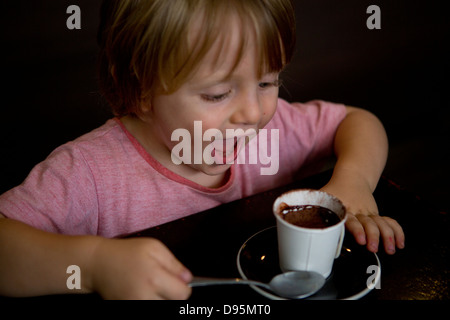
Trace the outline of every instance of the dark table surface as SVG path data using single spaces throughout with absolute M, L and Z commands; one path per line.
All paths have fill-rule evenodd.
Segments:
M 405 249 L 399 250 L 392 256 L 385 254 L 381 246 L 377 255 L 381 264 L 381 275 L 380 288 L 371 291 L 362 299 L 369 300 L 446 300 L 450 298 L 449 287 L 449 276 L 450 264 L 448 259 L 450 226 L 447 212 L 440 211 L 413 194 L 404 190 L 389 179 L 382 177 L 374 194 L 381 214 L 395 218 L 402 226 L 406 236 Z M 272 213 L 272 205 L 276 197 L 285 191 L 296 188 L 319 188 L 325 184 L 331 173 L 326 172 L 292 184 L 236 201 L 175 221 L 131 235 L 156 237 L 164 242 L 172 251 L 195 275 L 219 277 L 240 277 L 236 260 L 240 248 L 245 241 L 259 231 L 275 225 L 275 219 Z M 257 299 L 267 299 L 250 288 L 245 286 L 195 287 L 190 300 L 195 301 L 231 299 L 242 301 Z M 346 243 L 354 242 L 351 235 L 346 235 Z
M 449 256 L 449 234 L 450 228 L 448 212 L 436 209 L 433 205 L 422 200 L 417 196 L 405 190 L 385 177 L 382 177 L 374 194 L 381 214 L 395 218 L 402 226 L 406 236 L 405 249 L 399 250 L 393 255 L 385 255 L 381 245 L 377 255 L 380 261 L 381 269 L 380 289 L 375 288 L 361 299 L 366 301 L 383 300 L 446 300 L 450 299 L 449 284 L 450 261 Z M 252 236 L 262 230 L 275 226 L 275 219 L 272 213 L 272 205 L 277 196 L 286 191 L 297 188 L 321 188 L 328 180 L 332 172 L 325 172 L 292 184 L 229 203 L 191 216 L 133 234 L 127 237 L 154 237 L 160 239 L 193 274 L 199 276 L 224 277 L 241 277 L 237 265 L 237 256 L 242 245 Z M 194 288 L 188 304 L 195 305 L 207 303 L 225 303 L 229 301 L 247 304 L 253 301 L 270 301 L 248 286 L 213 286 Z M 31 300 L 47 301 L 49 297 L 65 301 L 96 300 L 100 297 L 95 294 L 82 295 L 70 294 L 53 296 L 36 297 Z M 343 245 L 365 255 L 374 255 L 355 243 L 352 236 L 347 233 Z M 334 269 L 338 265 L 351 269 L 353 264 L 360 264 L 359 257 L 347 260 L 346 264 L 339 263 L 342 256 L 336 260 Z M 346 288 L 348 282 L 339 285 Z M 349 288 L 355 284 L 348 281 Z M 179 314 L 176 307 L 174 315 Z

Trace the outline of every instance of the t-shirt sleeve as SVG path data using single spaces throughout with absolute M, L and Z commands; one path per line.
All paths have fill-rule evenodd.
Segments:
M 280 135 L 280 154 L 285 152 L 284 157 L 292 161 L 291 166 L 299 165 L 303 167 L 333 155 L 334 140 L 338 127 L 346 115 L 346 107 L 342 104 L 328 102 L 320 100 L 315 100 L 304 103 L 289 103 L 279 98 L 278 107 L 278 118 L 273 120 L 280 122 L 276 125 L 281 128 Z
M 22 184 L 6 192 L 0 196 L 0 212 L 8 218 L 20 221 L 39 229 L 50 232 L 69 234 L 96 234 L 98 226 L 98 206 L 96 194 L 95 182 L 91 173 L 89 167 L 82 154 L 74 145 L 66 144 L 53 151 L 47 159 L 35 166 Z

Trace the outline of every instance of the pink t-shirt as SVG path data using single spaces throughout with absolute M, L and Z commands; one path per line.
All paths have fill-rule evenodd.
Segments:
M 243 164 L 232 164 L 226 184 L 216 189 L 204 187 L 186 179 L 168 170 L 150 156 L 138 142 L 125 128 L 118 119 L 110 119 L 102 126 L 54 150 L 47 159 L 35 166 L 22 184 L 0 195 L 0 210 L 6 217 L 22 221 L 37 228 L 47 231 L 68 234 L 90 234 L 112 237 L 138 231 L 190 215 L 241 198 L 245 197 L 289 183 L 300 168 L 332 154 L 334 137 L 337 127 L 345 116 L 344 105 L 318 101 L 291 104 L 279 99 L 276 113 L 265 129 L 279 129 L 279 169 L 275 175 L 261 175 L 261 168 L 269 166 L 258 161 L 255 165 L 243 160 Z M 246 147 L 257 142 L 255 137 Z

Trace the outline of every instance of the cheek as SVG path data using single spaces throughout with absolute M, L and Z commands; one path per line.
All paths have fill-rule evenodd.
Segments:
M 275 98 L 269 99 L 263 104 L 263 112 L 261 124 L 261 128 L 267 125 L 268 121 L 269 123 L 275 113 L 277 108 L 278 97 Z

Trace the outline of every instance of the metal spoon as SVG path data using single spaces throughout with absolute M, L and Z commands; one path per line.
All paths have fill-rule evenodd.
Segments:
M 259 286 L 270 290 L 281 297 L 293 299 L 302 299 L 314 294 L 322 288 L 325 283 L 325 278 L 320 274 L 316 272 L 304 271 L 290 271 L 275 276 L 269 283 L 265 283 L 257 281 L 237 278 L 220 278 L 198 277 L 194 277 L 189 285 L 192 287 L 214 285 L 238 284 L 253 285 Z

